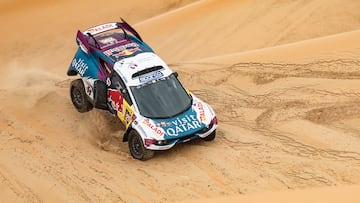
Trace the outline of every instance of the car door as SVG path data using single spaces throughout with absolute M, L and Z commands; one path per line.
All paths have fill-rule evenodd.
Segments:
M 108 99 L 110 103 L 110 106 L 116 111 L 117 115 L 122 123 L 128 128 L 133 119 L 133 114 L 134 112 L 132 106 L 131 108 L 132 102 L 130 96 L 124 82 L 116 72 L 114 72 L 110 75 L 110 79 L 111 83 L 110 86 L 108 90 Z

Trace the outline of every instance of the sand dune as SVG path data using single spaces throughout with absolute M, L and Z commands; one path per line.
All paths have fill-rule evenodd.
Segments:
M 302 2 L 298 1 L 261 0 L 247 1 L 227 0 L 229 1 L 208 0 L 197 3 L 176 11 L 167 13 L 163 15 L 138 24 L 139 30 L 146 35 L 150 44 L 156 45 L 155 50 L 168 61 L 173 62 L 183 61 L 228 54 L 278 45 L 344 32 L 355 30 L 360 28 L 359 14 L 360 2 L 355 2 L 351 0 L 340 1 L 338 0 L 318 0 Z M 160 29 L 150 29 L 156 27 Z
M 270 201 L 279 202 L 299 201 L 334 202 L 358 202 L 360 179 L 360 50 L 360 22 L 359 3 L 355 1 L 326 0 L 304 1 L 217 1 L 213 0 L 191 1 L 172 1 L 154 0 L 150 8 L 147 2 L 141 0 L 124 2 L 110 1 L 100 9 L 98 4 L 85 1 L 68 1 L 52 2 L 39 0 L 31 2 L 19 0 L 0 2 L 0 21 L 4 28 L 0 44 L 3 50 L 0 56 L 2 62 L 0 83 L 0 200 L 6 202 L 131 202 L 235 201 L 256 202 Z M 127 144 L 121 142 L 123 130 L 118 120 L 105 111 L 95 110 L 81 115 L 74 109 L 69 98 L 68 88 L 71 80 L 65 73 L 75 49 L 75 31 L 95 24 L 118 19 L 121 15 L 138 28 L 143 36 L 162 57 L 180 74 L 180 78 L 189 89 L 214 107 L 220 123 L 217 140 L 211 143 L 196 141 L 178 146 L 169 151 L 157 153 L 154 159 L 144 162 L 136 161 L 129 156 Z

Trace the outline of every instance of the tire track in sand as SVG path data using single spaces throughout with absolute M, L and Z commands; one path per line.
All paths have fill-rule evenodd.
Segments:
M 289 121 L 299 119 L 307 120 L 326 127 L 335 121 L 356 118 L 360 118 L 360 90 L 355 90 L 342 91 L 329 88 L 319 88 L 317 84 L 306 81 L 308 79 L 319 78 L 323 79 L 345 81 L 349 80 L 356 81 L 360 80 L 360 59 L 354 58 L 322 60 L 315 59 L 309 62 L 293 63 L 278 63 L 244 62 L 228 65 L 201 63 L 176 64 L 185 81 L 190 81 L 188 86 L 193 87 L 192 92 L 212 105 L 217 113 L 221 131 L 226 133 L 219 134 L 218 139 L 236 151 L 249 147 L 259 153 L 263 150 L 270 148 L 275 151 L 281 151 L 289 156 L 301 157 L 305 160 L 317 161 L 334 164 L 333 168 L 343 162 L 355 171 L 360 172 L 360 152 L 346 149 L 336 150 L 329 148 L 323 148 L 295 139 L 294 136 L 279 130 L 276 127 Z M 285 185 L 294 185 L 294 181 L 298 182 L 300 187 L 307 183 L 325 185 L 333 185 L 337 183 L 332 176 L 342 176 L 335 179 L 349 183 L 358 183 L 360 176 L 345 173 L 347 168 L 328 169 L 339 171 L 332 172 L 328 175 L 319 176 L 308 172 L 302 172 L 286 171 L 287 175 L 292 177 L 293 181 L 281 179 Z M 250 130 L 262 141 L 248 141 L 240 140 L 221 129 L 222 122 L 228 124 Z M 292 86 L 271 85 L 277 80 L 290 77 L 295 78 L 303 78 L 305 82 Z M 255 86 L 255 91 L 241 87 L 241 81 L 238 86 L 235 82 L 250 76 Z M 257 112 L 257 116 L 249 118 L 247 113 L 250 108 L 253 112 Z M 194 70 L 181 69 L 183 66 L 194 66 Z M 204 66 L 208 70 L 205 72 L 201 71 Z M 205 81 L 201 78 L 213 78 Z M 221 66 L 215 69 L 214 66 Z M 291 164 L 286 167 L 291 168 Z

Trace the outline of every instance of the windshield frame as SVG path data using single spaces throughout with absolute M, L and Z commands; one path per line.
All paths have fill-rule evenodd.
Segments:
M 135 86 L 129 86 L 129 89 L 131 93 L 132 98 L 137 109 L 141 116 L 143 116 L 147 118 L 156 119 L 162 119 L 171 118 L 181 114 L 185 112 L 191 107 L 193 103 L 193 99 L 191 95 L 184 87 L 177 77 L 177 74 L 174 72 L 168 76 L 149 81 L 145 83 Z M 185 93 L 185 94 L 188 99 L 188 103 L 180 110 L 179 111 L 169 115 L 158 115 L 156 116 L 152 115 L 148 115 L 142 111 L 142 107 L 140 104 L 139 99 L 145 99 L 143 98 L 137 98 L 136 89 L 137 88 L 141 88 L 152 85 L 156 84 L 162 81 L 165 82 L 165 80 L 172 80 L 170 79 L 176 80 L 178 87 L 181 87 L 181 91 Z M 161 93 L 156 93 L 159 94 Z

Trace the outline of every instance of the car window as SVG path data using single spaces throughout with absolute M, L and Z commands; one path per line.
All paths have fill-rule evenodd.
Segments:
M 124 82 L 123 81 L 118 74 L 114 72 L 115 73 L 111 74 L 111 78 L 110 76 L 111 81 L 111 85 L 110 87 L 120 91 L 123 96 L 125 99 L 129 104 L 130 105 L 132 105 L 132 102 L 129 94 Z

